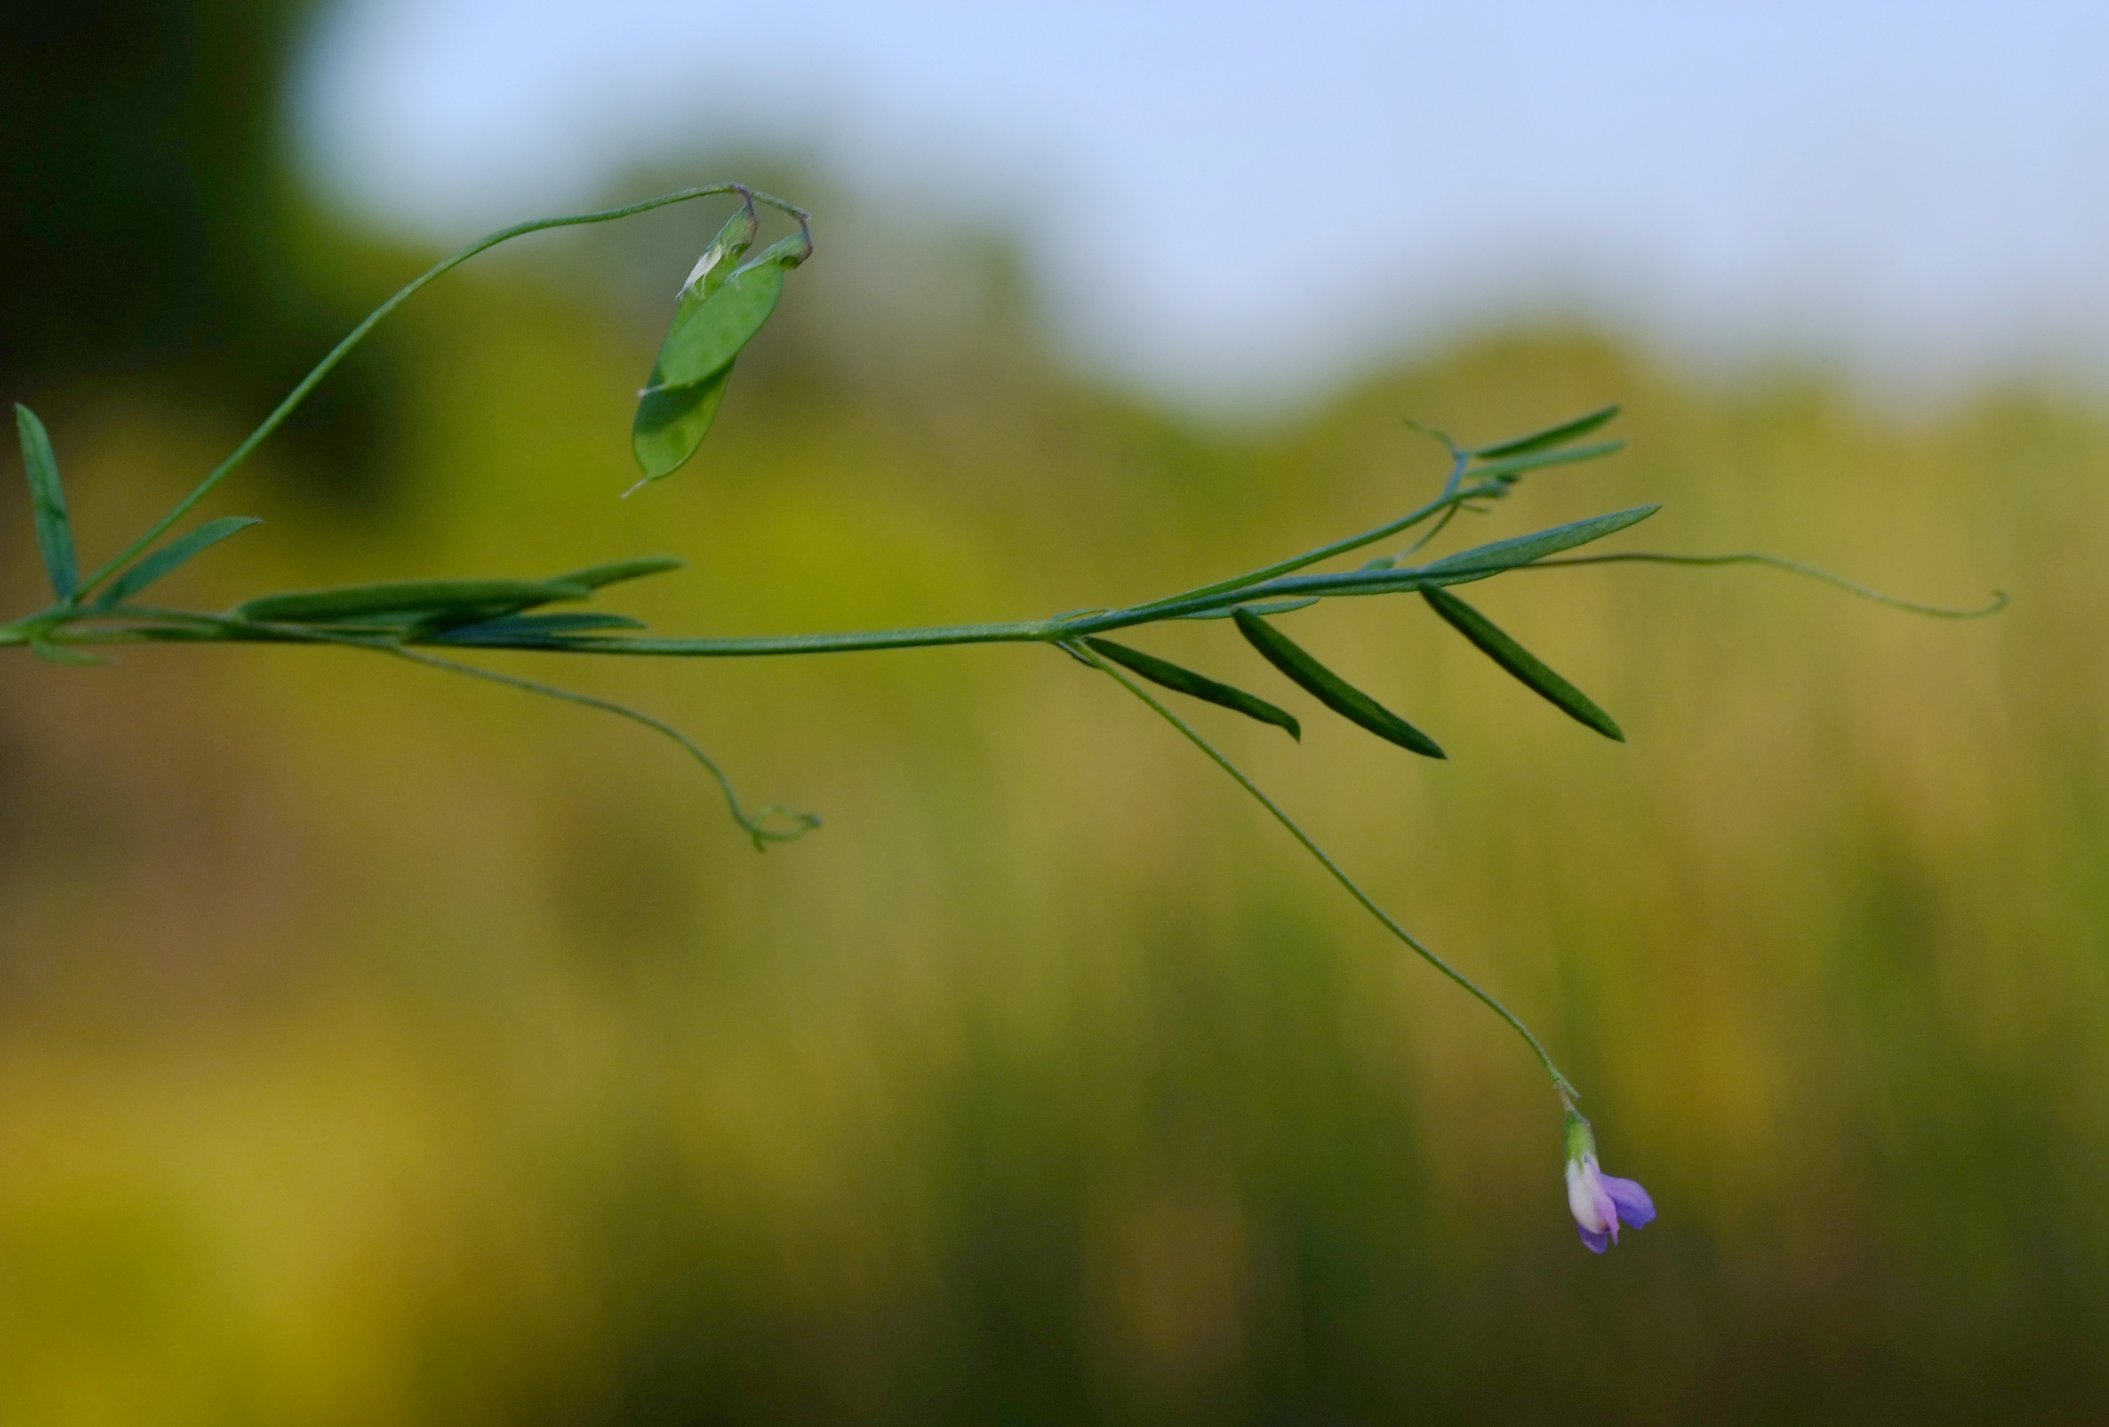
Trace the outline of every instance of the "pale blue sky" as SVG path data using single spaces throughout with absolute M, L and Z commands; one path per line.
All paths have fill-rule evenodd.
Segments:
M 1277 3 L 859 4 L 846 0 L 729 6 L 692 0 L 343 0 L 317 33 L 301 92 L 303 155 L 330 192 L 439 240 L 596 199 L 621 163 L 780 140 L 813 150 L 858 190 L 900 192 L 919 182 L 944 206 L 1025 226 L 1053 320 L 1080 360 L 1140 378 L 1170 396 L 1220 404 L 1309 390 L 1378 356 L 1420 350 L 1449 331 L 1552 305 L 1603 316 L 1681 353 L 1713 359 L 1803 351 L 1848 364 L 1881 389 L 1935 394 L 1987 374 L 2059 364 L 2109 377 L 2109 0 L 1990 4 L 1822 3 Z M 1300 208 L 1311 240 L 1287 263 L 1271 250 Z

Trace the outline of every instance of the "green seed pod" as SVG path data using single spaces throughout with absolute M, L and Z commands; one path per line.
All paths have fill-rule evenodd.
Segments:
M 714 422 L 735 359 L 772 314 L 782 292 L 785 274 L 811 254 L 811 242 L 802 232 L 772 245 L 755 259 L 734 269 L 721 262 L 684 287 L 681 303 L 646 387 L 642 390 L 633 426 L 633 449 L 646 482 L 659 480 L 686 462 L 698 448 Z

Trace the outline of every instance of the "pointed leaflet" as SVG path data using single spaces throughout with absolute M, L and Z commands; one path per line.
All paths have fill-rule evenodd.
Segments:
M 392 582 L 271 595 L 247 601 L 232 611 L 237 618 L 262 622 L 325 624 L 400 614 L 439 614 L 496 605 L 523 608 L 556 601 L 589 598 L 592 590 L 582 584 L 559 581 L 488 580 L 466 579 Z
M 1620 412 L 1620 406 L 1613 404 L 1560 424 L 1523 436 L 1476 449 L 1473 453 L 1477 458 L 1488 459 L 1518 455 L 1567 444 L 1591 433 L 1613 420 Z
M 108 658 L 54 642 L 43 637 L 32 637 L 28 644 L 35 655 L 51 663 L 68 666 L 97 666 L 111 662 Z
M 1542 468 L 1591 461 L 1615 454 L 1624 448 L 1624 441 L 1612 441 L 1584 446 L 1526 452 L 1490 461 L 1471 468 L 1467 475 L 1477 478 L 1495 478 L 1511 483 L 1522 474 Z
M 1527 535 L 1509 538 L 1444 557 L 1411 573 L 1447 585 L 1491 577 L 1499 573 L 1596 540 L 1620 531 L 1656 513 L 1660 505 L 1646 505 L 1564 524 Z
M 1255 696 L 1146 653 L 1104 639 L 1087 637 L 1083 642 L 1088 648 L 1162 687 L 1236 711 L 1256 720 L 1279 727 L 1300 740 L 1300 727 L 1297 720 L 1283 709 Z
M 98 606 L 106 607 L 122 603 L 172 572 L 200 553 L 243 529 L 262 523 L 255 517 L 230 517 L 212 521 L 147 556 L 120 575 L 95 601 Z
M 559 583 L 580 585 L 595 590 L 614 584 L 685 569 L 685 562 L 678 557 L 640 557 L 593 566 L 552 577 Z
M 1343 680 L 1261 618 L 1240 607 L 1232 616 L 1247 640 L 1276 668 L 1334 711 L 1383 738 L 1422 755 L 1439 759 L 1447 756 L 1431 738 Z
M 1424 588 L 1421 592 L 1425 600 L 1446 621 L 1515 678 L 1582 724 L 1615 741 L 1625 741 L 1621 728 L 1602 708 L 1461 599 L 1438 588 Z
M 26 473 L 32 497 L 36 534 L 52 587 L 60 602 L 71 602 L 79 585 L 77 562 L 67 509 L 55 455 L 46 428 L 31 410 L 18 402 L 15 408 Z
M 554 576 L 543 584 L 580 587 L 588 591 L 685 568 L 685 563 L 676 557 L 638 557 L 594 566 Z M 411 621 L 421 639 L 463 625 L 485 626 L 493 621 L 531 609 L 547 600 L 538 596 L 509 602 L 463 604 L 439 610 L 427 610 L 416 615 Z M 538 618 L 592 619 L 604 616 L 575 615 L 571 616 L 542 616 Z

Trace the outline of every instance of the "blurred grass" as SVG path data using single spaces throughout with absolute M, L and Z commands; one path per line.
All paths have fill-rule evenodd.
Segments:
M 626 597 L 662 629 L 733 633 L 1025 616 L 1161 593 L 1379 521 L 1432 489 L 1442 464 L 1400 414 L 1487 441 L 1617 398 L 1630 454 L 1537 479 L 1459 544 L 1655 498 L 1646 548 L 1774 550 L 1935 601 L 2013 591 L 2010 614 L 1976 626 L 1914 620 L 1763 571 L 1590 570 L 1514 576 L 1476 601 L 1619 716 L 1632 744 L 1606 745 L 1511 685 L 1411 599 L 1300 616 L 1297 633 L 1450 747 L 1434 766 L 1315 716 L 1302 746 L 1203 709 L 1201 720 L 1403 918 L 1533 1021 L 1589 1096 L 1610 1168 L 1648 1181 L 1664 1218 L 1601 1262 L 1580 1251 L 1563 1208 L 1556 1107 L 1509 1032 L 1379 935 L 1216 773 L 1113 689 L 1048 651 L 1002 648 L 719 663 L 507 665 L 633 700 L 697 733 L 749 795 L 821 810 L 819 835 L 756 858 L 679 755 L 621 724 L 345 653 L 139 650 L 104 672 L 9 664 L 0 716 L 0 1420 L 25 1423 L 1502 1421 L 2088 1420 L 2108 1393 L 2109 1175 L 2109 763 L 2102 736 L 2109 412 L 2020 388 L 1911 420 L 1876 415 L 1806 372 L 1705 383 L 1582 332 L 1523 332 L 1464 345 L 1264 433 L 1210 433 L 1065 376 L 1041 352 L 992 259 L 916 316 L 936 277 L 863 228 L 826 245 L 749 361 L 696 468 L 625 503 L 627 408 L 663 318 L 606 275 L 686 271 L 677 223 L 635 248 L 589 242 L 439 289 L 380 336 L 407 400 L 386 413 L 387 478 L 367 501 L 333 502 L 267 454 L 218 505 L 270 520 L 180 578 L 209 606 L 280 585 L 425 574 L 534 573 L 628 553 L 683 553 L 694 569 Z M 228 418 L 137 384 L 67 390 L 47 408 L 90 551 L 111 549 L 241 435 Z M 1293 701 L 1221 623 L 1137 641 Z M 7 599 L 35 599 L 26 518 L 0 532 Z

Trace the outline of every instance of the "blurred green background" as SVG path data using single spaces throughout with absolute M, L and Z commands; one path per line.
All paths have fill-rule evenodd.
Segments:
M 795 155 L 704 152 L 674 172 L 610 174 L 611 199 L 731 175 L 771 184 L 817 209 L 822 247 L 751 354 L 697 466 L 628 502 L 627 412 L 679 279 L 717 215 L 679 210 L 494 256 L 413 304 L 213 507 L 270 521 L 179 578 L 208 608 L 277 586 L 429 574 L 536 572 L 634 553 L 684 554 L 689 572 L 635 588 L 628 606 L 668 631 L 742 633 L 1017 617 L 1158 594 L 1377 522 L 1435 487 L 1442 463 L 1400 414 L 1486 441 L 1620 399 L 1629 455 L 1536 480 L 1469 539 L 1661 498 L 1648 548 L 1779 550 L 1927 599 L 2016 598 L 1996 622 L 1913 620 L 1762 571 L 1589 570 L 1503 580 L 1480 603 L 1620 716 L 1631 744 L 1597 741 L 1509 683 L 1413 602 L 1349 602 L 1298 629 L 1450 747 L 1438 766 L 1316 717 L 1302 747 L 1229 717 L 1196 716 L 1409 923 L 1530 1018 L 1586 1092 L 1610 1169 L 1648 1182 L 1663 1218 L 1601 1261 L 1580 1250 L 1563 1203 L 1557 1106 L 1510 1033 L 1371 927 L 1223 778 L 1113 689 L 1047 650 L 1002 648 L 721 663 L 504 665 L 634 701 L 698 734 L 751 797 L 821 810 L 823 832 L 758 858 L 678 753 L 591 714 L 337 652 L 141 649 L 99 672 L 8 660 L 0 709 L 0 1413 L 7 1424 L 1451 1422 L 2093 1421 L 2109 1401 L 2109 757 L 2107 407 L 2065 386 L 1993 388 L 1911 417 L 1879 413 L 1815 368 L 1706 379 L 1570 323 L 1518 324 L 1367 379 L 1274 426 L 1220 429 L 1075 375 L 1040 335 L 1011 242 L 836 193 Z M 52 426 L 90 560 L 116 548 L 222 455 L 329 340 L 430 256 L 315 206 L 281 164 L 277 86 L 305 6 L 11 6 L 0 70 L 0 373 Z M 0 589 L 14 612 L 41 598 L 26 503 L 0 529 Z M 1148 639 L 1215 672 L 1262 676 L 1223 624 Z

